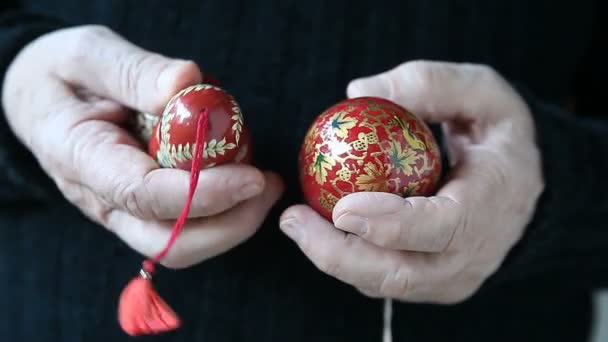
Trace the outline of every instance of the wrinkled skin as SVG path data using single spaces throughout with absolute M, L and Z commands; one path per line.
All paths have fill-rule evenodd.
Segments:
M 368 296 L 391 298 L 404 301 L 451 304 L 467 300 L 498 269 L 509 251 L 521 238 L 544 188 L 539 151 L 535 143 L 533 119 L 523 99 L 491 68 L 479 65 L 418 61 L 405 63 L 382 74 L 355 80 L 348 85 L 348 97 L 369 96 L 385 97 L 406 107 L 426 121 L 442 124 L 452 169 L 436 196 L 402 198 L 393 194 L 369 192 L 354 193 L 341 199 L 333 210 L 334 226 L 307 206 L 298 205 L 287 209 L 281 217 L 281 228 L 322 271 L 355 287 Z
M 166 102 L 182 88 L 201 82 L 201 70 L 192 62 L 168 58 L 136 47 L 105 27 L 83 26 L 49 33 L 30 43 L 16 58 L 8 70 L 4 83 L 2 102 L 9 124 L 19 138 L 32 152 L 67 199 L 93 220 L 107 228 L 141 254 L 151 256 L 160 251 L 167 242 L 173 224 L 183 208 L 188 193 L 189 171 L 160 168 L 134 137 L 121 127 L 129 118 L 132 109 L 160 115 Z M 256 232 L 270 208 L 282 194 L 283 186 L 277 175 L 245 165 L 224 165 L 202 171 L 185 230 L 162 263 L 166 266 L 177 268 L 189 266 L 221 253 L 241 243 Z

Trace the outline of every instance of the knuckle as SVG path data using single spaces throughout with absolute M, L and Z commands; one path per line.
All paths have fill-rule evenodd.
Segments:
M 510 189 L 513 188 L 509 185 L 511 184 L 508 173 L 509 171 L 509 166 L 505 164 L 499 163 L 495 163 L 493 164 L 489 164 L 479 170 L 480 172 L 480 178 L 485 179 L 487 186 L 484 192 L 488 195 L 482 200 L 490 199 L 494 197 L 494 191 Z
M 458 217 L 452 217 L 456 212 L 456 215 L 460 215 L 460 210 L 456 207 L 456 203 L 449 199 L 445 199 L 445 200 L 433 197 L 429 197 L 429 202 L 435 207 L 439 207 L 441 206 L 447 209 L 445 212 L 446 217 L 437 221 L 438 226 L 431 230 L 435 233 L 430 242 L 430 250 L 442 253 L 450 249 L 459 227 L 461 223 L 461 219 Z M 444 202 L 439 205 L 438 201 Z
M 376 192 L 364 192 L 359 194 L 361 199 L 362 204 L 363 203 L 379 203 L 377 202 L 384 200 L 383 196 L 384 194 Z
M 415 81 L 417 86 L 422 93 L 430 93 L 434 88 L 433 84 L 437 76 L 437 69 L 434 64 L 424 61 L 415 61 L 404 64 L 403 69 L 403 74 L 408 77 Z
M 162 205 L 158 202 L 158 198 L 152 195 L 152 193 L 150 190 L 150 184 L 152 180 L 148 172 L 144 177 L 140 188 L 138 189 L 148 201 L 147 210 L 147 216 L 151 217 L 155 219 L 159 219 L 163 218 Z M 142 202 L 141 196 L 136 196 L 135 200 L 138 204 L 137 207 L 141 209 L 141 205 L 138 205 Z
M 489 65 L 485 64 L 475 64 L 470 67 L 473 73 L 478 80 L 482 81 L 482 83 L 487 85 L 503 83 L 499 81 L 502 79 L 496 69 Z
M 73 29 L 69 42 L 68 48 L 65 55 L 68 57 L 69 63 L 78 63 L 85 59 L 92 51 L 96 51 L 94 48 L 98 46 L 98 39 L 101 37 L 107 37 L 114 34 L 112 30 L 105 26 L 99 25 L 86 25 Z
M 384 73 L 380 75 L 380 77 L 388 86 L 388 97 L 391 98 L 395 97 L 395 96 L 401 92 L 400 89 L 400 81 L 394 74 L 390 73 Z
M 138 88 L 138 81 L 140 76 L 145 70 L 145 66 L 152 55 L 146 54 L 135 54 L 137 55 L 125 56 L 118 56 L 119 60 L 117 65 L 118 79 L 118 86 L 123 94 L 127 94 L 132 98 L 134 103 L 140 103 Z
M 127 184 L 123 182 L 118 182 L 113 190 L 114 196 L 114 202 L 120 207 L 132 216 L 141 217 L 143 218 L 157 215 L 151 213 L 148 207 L 144 207 L 143 203 L 142 194 L 147 192 L 147 186 L 145 180 L 140 181 Z
M 386 230 L 393 233 L 391 234 L 386 234 L 390 236 L 390 241 L 385 242 L 388 245 L 382 245 L 387 248 L 389 244 L 397 244 L 403 247 L 403 246 L 408 247 L 411 242 L 411 235 L 412 231 L 416 229 L 415 221 L 406 219 L 403 215 L 409 215 L 415 212 L 415 204 L 411 202 L 416 199 L 410 198 L 402 201 L 403 205 L 403 211 L 398 212 L 396 218 L 392 221 L 394 224 L 386 229 L 382 229 L 378 231 Z
M 404 198 L 402 202 L 403 209 L 409 212 L 414 212 L 414 208 L 415 206 L 413 202 L 417 200 L 415 197 L 406 197 L 408 198 Z
M 396 242 L 401 246 L 403 246 L 407 249 L 411 243 L 411 233 L 414 228 L 415 230 L 415 224 L 410 221 L 410 222 L 403 220 L 398 220 L 395 225 L 395 229 L 390 229 L 390 231 L 393 231 L 392 240 Z
M 402 225 L 400 221 L 391 216 L 387 216 L 379 219 L 372 217 L 368 218 L 367 223 L 368 227 L 362 234 L 358 235 L 365 240 L 370 241 L 381 247 L 390 248 L 395 245 L 398 245 L 401 240 L 401 235 Z M 352 235 L 351 233 L 346 235 Z
M 318 252 L 316 264 L 317 268 L 326 274 L 331 275 L 335 277 L 339 277 L 340 271 L 340 266 L 339 261 L 335 254 L 333 254 L 330 250 L 326 249 L 326 250 Z
M 323 272 L 332 276 L 340 279 L 342 274 L 342 261 L 339 253 L 336 252 L 331 246 L 326 244 L 322 244 L 319 249 L 316 250 L 316 266 Z M 359 238 L 351 234 L 344 234 L 344 249 L 350 249 L 355 242 Z
M 199 192 L 201 197 L 195 199 L 198 209 L 202 215 L 206 216 L 213 212 L 218 206 L 225 207 L 231 207 L 236 203 L 235 198 L 232 194 L 233 191 L 238 191 L 238 189 L 229 191 L 225 189 L 235 189 L 235 186 L 231 183 L 239 179 L 236 177 L 227 177 L 222 175 L 209 180 L 205 179 L 205 181 L 199 181 L 199 184 L 203 185 L 203 188 L 208 189 L 204 192 Z M 216 196 L 212 194 L 218 194 Z
M 233 192 L 241 190 L 241 187 L 246 183 L 243 178 L 237 175 L 230 173 L 222 173 L 213 176 L 215 177 L 209 179 L 210 186 L 214 187 L 217 191 L 221 193 L 226 200 L 231 200 L 233 196 L 228 196 L 231 195 L 227 193 L 226 190 Z
M 512 184 L 507 173 L 507 168 L 495 167 L 493 171 L 493 179 L 494 183 L 497 187 L 497 189 L 504 189 L 509 188 L 509 184 Z

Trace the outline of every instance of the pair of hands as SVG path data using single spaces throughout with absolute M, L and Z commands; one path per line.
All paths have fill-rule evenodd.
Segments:
M 453 167 L 448 180 L 436 196 L 404 198 L 386 193 L 359 193 L 350 195 L 339 201 L 333 213 L 335 226 L 306 206 L 298 205 L 287 209 L 281 218 L 280 227 L 321 270 L 357 288 L 365 294 L 411 301 L 453 303 L 467 298 L 496 270 L 509 250 L 521 236 L 543 188 L 539 153 L 534 143 L 534 128 L 530 113 L 521 98 L 492 70 L 484 66 L 411 61 L 380 75 L 351 82 L 347 91 L 350 97 L 369 95 L 385 97 L 403 105 L 427 121 L 442 123 Z M 143 50 L 103 27 L 87 26 L 53 32 L 33 41 L 17 56 L 6 75 L 2 100 L 9 124 L 20 139 L 33 153 L 67 199 L 93 220 L 110 230 L 139 253 L 150 256 L 162 249 L 187 196 L 189 175 L 186 171 L 160 168 L 142 149 L 139 142 L 120 126 L 129 119 L 129 108 L 158 114 L 172 95 L 184 87 L 201 81 L 201 72 L 194 63 L 169 58 Z M 176 268 L 187 267 L 229 250 L 253 235 L 283 191 L 283 185 L 278 175 L 246 165 L 224 165 L 202 171 L 188 222 L 182 234 L 163 262 L 166 266 Z

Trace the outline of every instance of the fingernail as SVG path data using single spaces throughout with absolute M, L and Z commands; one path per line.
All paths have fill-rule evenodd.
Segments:
M 367 218 L 362 217 L 350 214 L 351 213 L 345 213 L 338 217 L 338 218 L 334 223 L 337 228 L 353 233 L 360 236 L 366 234 L 369 228 L 369 223 Z
M 157 86 L 159 90 L 164 91 L 166 90 L 174 84 L 177 75 L 176 74 L 177 70 L 184 65 L 185 61 L 175 61 L 165 67 L 162 71 L 157 80 Z
M 299 222 L 293 217 L 289 217 L 281 221 L 279 225 L 280 225 L 281 230 L 285 232 L 290 238 L 296 241 L 300 241 L 301 237 L 301 226 Z
M 251 198 L 261 193 L 262 189 L 260 185 L 256 183 L 252 183 L 245 185 L 238 191 L 234 193 L 233 197 L 235 201 L 243 201 Z

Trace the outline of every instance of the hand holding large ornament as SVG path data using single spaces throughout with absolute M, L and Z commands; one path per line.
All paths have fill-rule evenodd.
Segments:
M 388 192 L 404 196 L 431 196 L 437 189 L 442 167 L 439 149 L 430 129 L 424 122 L 401 106 L 385 99 L 374 97 L 361 97 L 342 101 L 332 106 L 318 116 L 307 132 L 300 153 L 300 179 L 305 198 L 310 206 L 326 218 L 331 220 L 333 208 L 340 198 L 355 192 L 365 191 Z

